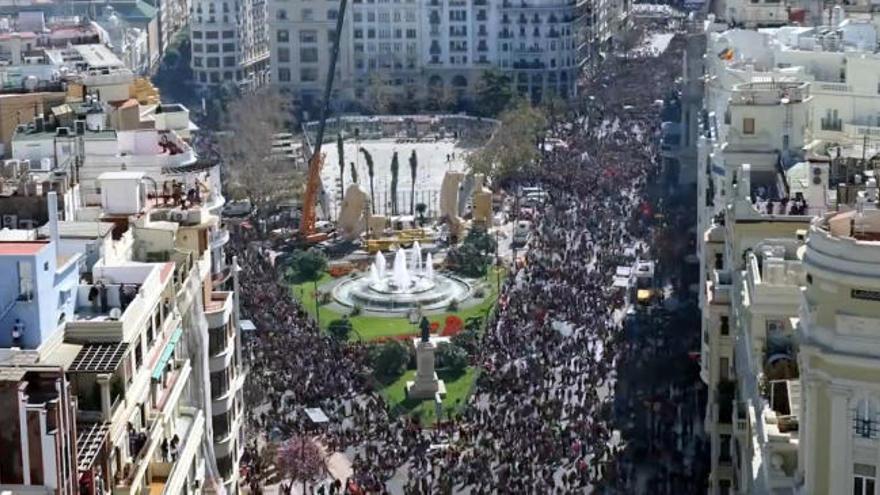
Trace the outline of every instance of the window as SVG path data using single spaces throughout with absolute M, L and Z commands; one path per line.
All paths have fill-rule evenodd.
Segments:
M 318 73 L 316 68 L 301 68 L 300 78 L 301 82 L 316 82 L 318 78 Z
M 875 495 L 876 479 L 876 467 L 871 465 L 861 464 L 854 464 L 853 470 L 854 476 L 853 491 L 853 495 Z
M 868 439 L 878 439 L 878 426 L 880 426 L 880 417 L 878 417 L 878 409 L 877 402 L 869 398 L 862 398 L 856 405 L 853 415 L 853 426 L 854 434 L 858 437 Z
M 278 30 L 276 34 L 276 38 L 278 42 L 289 42 L 289 31 L 285 29 L 280 29 L 282 30 Z
M 210 68 L 216 68 L 220 66 L 218 57 L 210 57 L 208 58 L 207 59 L 207 67 Z
M 338 13 L 336 9 L 328 9 L 327 14 L 327 19 L 333 21 L 331 20 L 336 20 L 338 16 Z
M 277 51 L 278 57 L 278 61 L 281 62 L 290 62 L 290 52 L 289 48 L 283 47 L 279 47 Z
M 743 129 L 742 130 L 743 134 L 749 135 L 753 135 L 755 132 L 755 118 L 743 118 L 742 125 Z
M 312 9 L 303 9 L 301 12 L 302 21 L 310 21 L 314 20 L 314 14 Z
M 327 32 L 327 39 L 328 43 L 332 46 L 332 45 L 335 41 L 335 36 L 336 30 L 334 29 L 328 29 Z
M 314 63 L 318 62 L 318 51 L 317 47 L 305 47 L 300 49 L 300 61 L 303 63 Z
M 222 31 L 222 38 L 225 39 L 230 39 L 235 37 L 235 32 L 231 30 L 224 30 L 226 31 Z
M 729 334 L 729 316 L 721 316 L 720 319 L 720 334 L 724 336 L 730 335 Z
M 306 30 L 300 32 L 300 43 L 317 43 L 317 32 L 313 30 Z
M 236 64 L 236 60 L 235 56 L 225 56 L 223 59 L 223 66 L 226 67 L 234 67 Z
M 210 74 L 210 82 L 213 83 L 219 83 L 220 81 L 219 73 L 215 72 L 211 73 Z
M 33 274 L 33 264 L 29 261 L 19 261 L 18 264 L 19 292 L 19 300 L 26 301 L 32 300 L 34 287 Z
M 193 52 L 195 53 L 199 53 L 204 51 L 204 47 L 203 44 L 199 43 L 195 43 L 191 46 L 193 47 Z
M 820 119 L 820 126 L 822 130 L 838 131 L 842 130 L 842 120 L 838 116 L 838 111 L 835 109 L 827 109 L 825 117 Z
M 218 39 L 218 32 L 216 31 L 208 31 L 205 33 L 206 39 L 214 39 L 214 40 Z
M 725 357 L 720 358 L 719 368 L 720 380 L 729 380 L 729 369 L 730 365 L 729 362 L 729 358 Z
M 720 434 L 720 444 L 719 461 L 729 463 L 731 460 L 731 436 L 727 434 Z
M 280 82 L 289 82 L 291 77 L 290 69 L 286 68 L 279 68 L 278 71 L 278 78 Z
M 286 20 L 287 18 L 287 11 L 284 9 L 279 9 L 276 13 L 276 18 L 279 20 Z
M 192 31 L 192 35 L 193 39 L 202 39 L 202 32 L 200 31 Z
M 219 45 L 217 44 L 209 44 L 206 46 L 207 50 L 205 50 L 209 53 L 218 53 L 219 51 Z
M 222 46 L 222 51 L 227 52 L 231 52 L 235 51 L 235 44 L 233 43 L 223 43 Z
M 203 61 L 202 57 L 194 57 L 193 60 L 193 66 L 196 67 L 203 67 Z
M 356 28 L 355 30 L 354 28 L 353 35 L 354 39 L 363 39 L 363 30 L 358 28 Z

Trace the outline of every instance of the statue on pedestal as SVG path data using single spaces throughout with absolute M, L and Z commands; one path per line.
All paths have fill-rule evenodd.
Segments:
M 445 385 L 442 380 L 439 380 L 435 371 L 435 352 L 437 348 L 430 335 L 430 322 L 423 316 L 419 324 L 420 330 L 420 337 L 413 340 L 416 352 L 417 371 L 414 381 L 407 382 L 406 388 L 408 398 L 438 400 L 445 395 Z

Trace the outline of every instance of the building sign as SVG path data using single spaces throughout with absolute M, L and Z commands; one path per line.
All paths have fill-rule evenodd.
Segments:
M 859 289 L 851 289 L 851 296 L 853 299 L 857 299 L 873 301 L 880 301 L 880 291 Z

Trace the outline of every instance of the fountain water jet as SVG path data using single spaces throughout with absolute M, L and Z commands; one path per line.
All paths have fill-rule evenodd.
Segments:
M 432 259 L 432 255 L 430 252 L 427 254 L 425 270 L 424 273 L 426 274 L 424 275 L 427 279 L 432 280 L 434 279 L 433 264 Z
M 376 254 L 375 259 L 373 265 L 376 269 L 378 278 L 381 279 L 385 277 L 386 267 L 386 261 L 384 255 L 380 249 Z
M 394 259 L 392 271 L 392 280 L 395 286 L 398 290 L 402 289 L 405 290 L 410 288 L 412 282 L 406 261 L 406 254 L 403 248 L 399 248 Z
M 397 249 L 389 272 L 386 259 L 381 252 L 377 253 L 368 273 L 345 280 L 336 285 L 332 292 L 335 300 L 340 304 L 351 307 L 360 306 L 366 310 L 383 312 L 404 313 L 415 308 L 430 309 L 441 309 L 454 300 L 461 302 L 470 297 L 472 289 L 469 283 L 450 275 L 434 273 L 431 253 L 427 253 L 425 261 L 421 257 L 421 246 L 416 242 L 410 250 Z

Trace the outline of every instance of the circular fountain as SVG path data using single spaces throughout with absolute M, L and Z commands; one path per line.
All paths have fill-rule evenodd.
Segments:
M 408 253 L 401 247 L 395 254 L 391 270 L 388 272 L 386 258 L 381 252 L 377 253 L 368 273 L 341 282 L 333 288 L 332 293 L 336 302 L 345 306 L 352 307 L 359 305 L 366 311 L 405 313 L 414 308 L 421 308 L 426 310 L 446 308 L 453 300 L 460 302 L 470 297 L 472 290 L 470 284 L 458 278 L 433 272 L 431 253 L 423 261 L 420 245 L 416 242 Z

